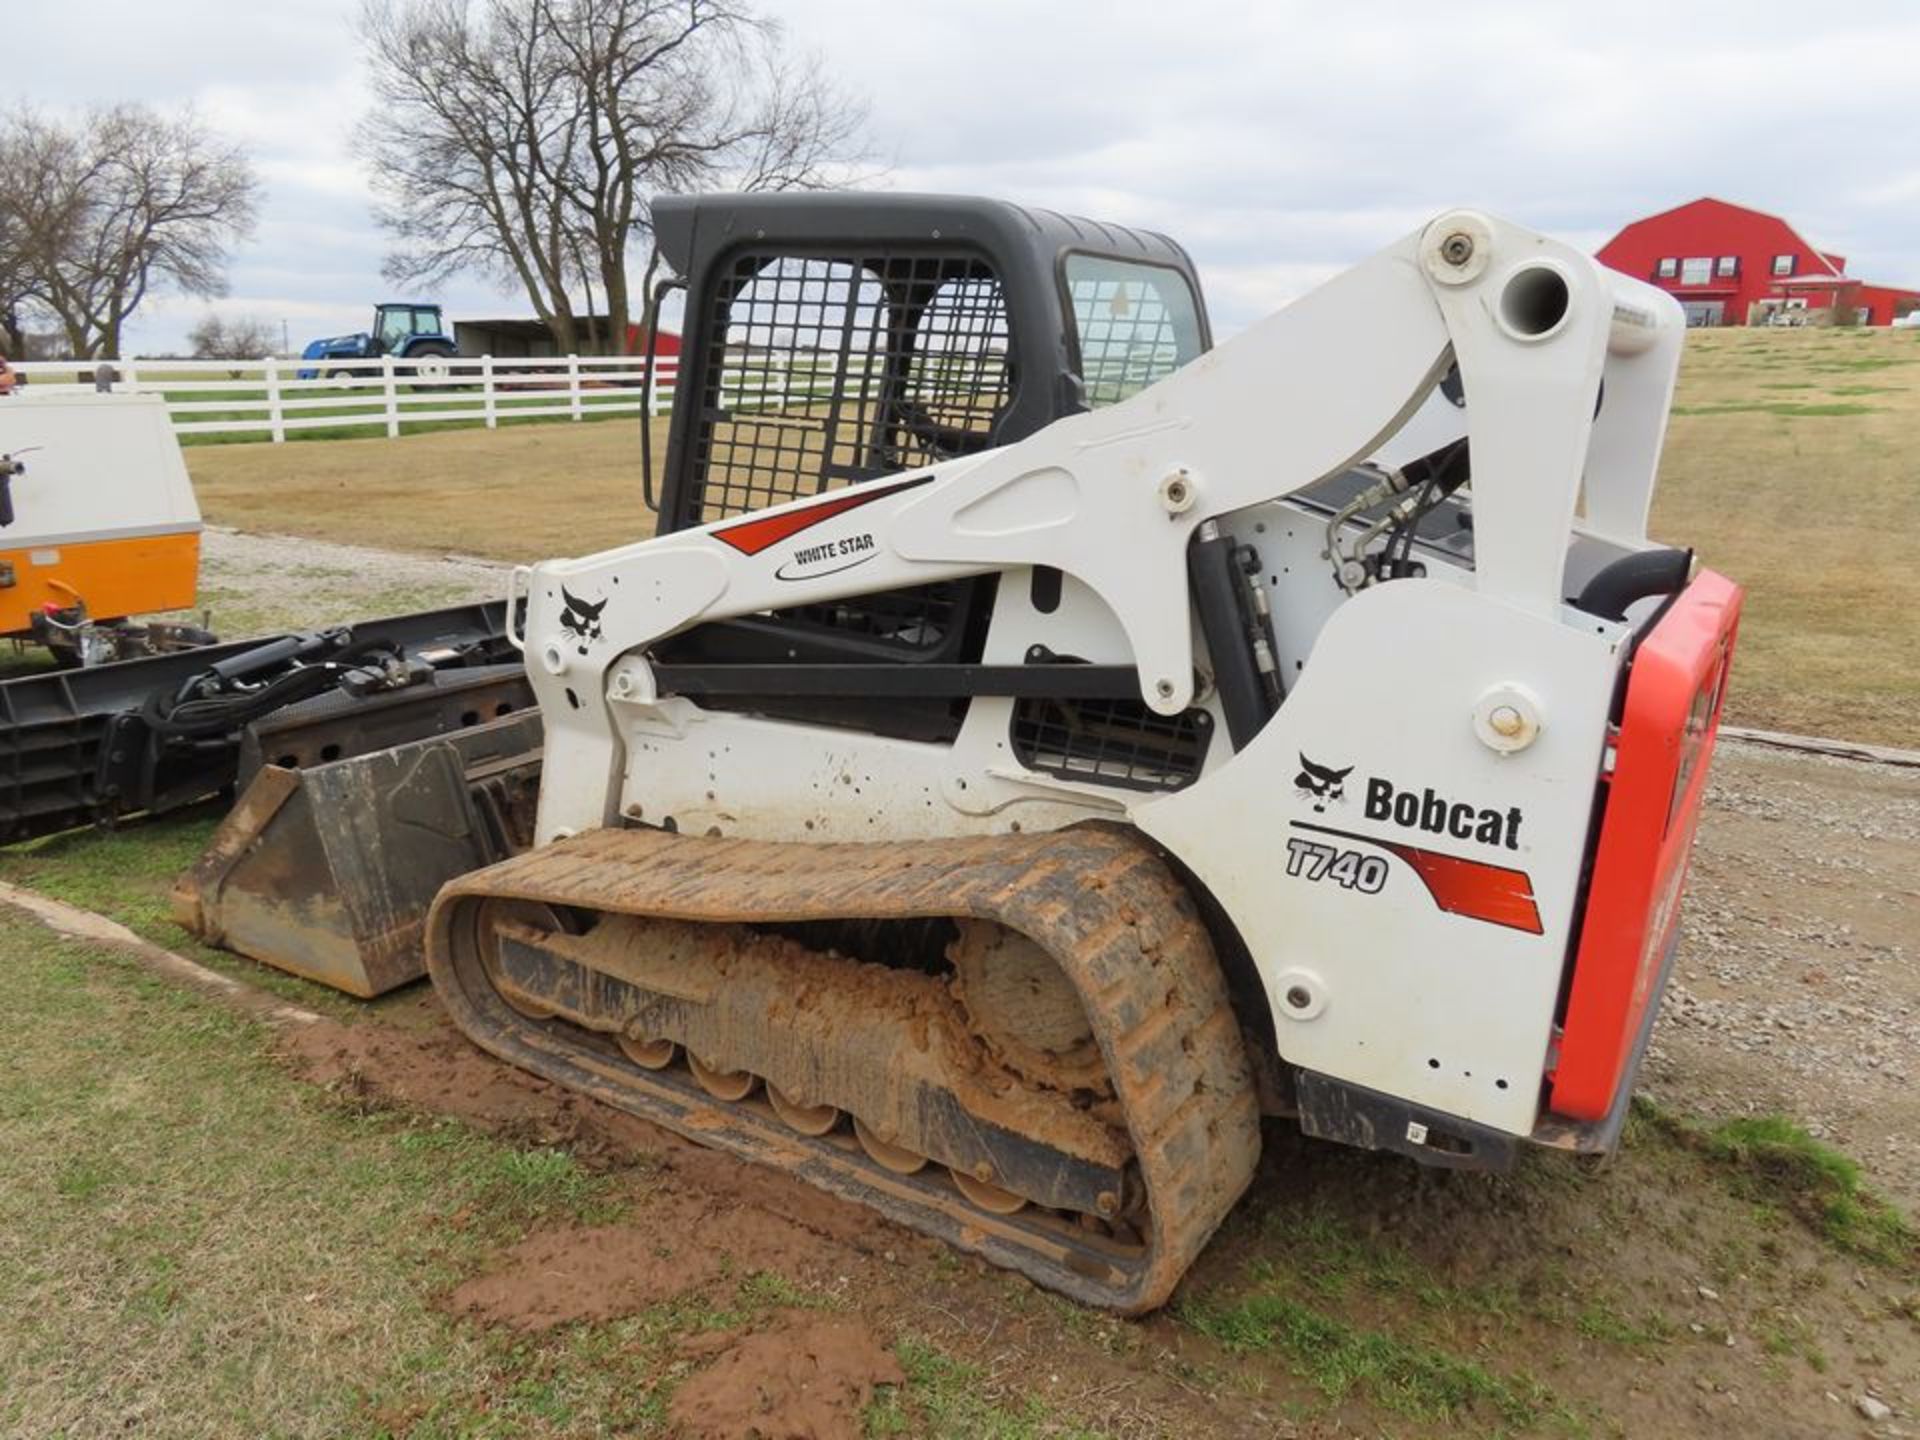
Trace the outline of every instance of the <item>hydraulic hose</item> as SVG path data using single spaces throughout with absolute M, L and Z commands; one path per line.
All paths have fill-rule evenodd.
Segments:
M 142 708 L 142 718 L 152 733 L 173 738 L 193 738 L 227 734 L 284 707 L 332 689 L 352 662 L 375 652 L 394 652 L 396 648 L 379 636 L 353 640 L 349 631 L 326 632 L 324 648 L 334 650 L 325 661 L 291 667 L 255 689 L 233 690 L 233 666 L 256 655 L 253 651 L 226 663 L 227 671 L 215 666 L 189 680 L 174 697 L 152 694 Z M 254 674 L 266 664 L 284 663 L 292 652 L 265 657 L 262 665 L 247 667 Z
M 1640 599 L 1673 594 L 1686 584 L 1692 570 L 1693 551 L 1662 548 L 1628 555 L 1612 562 L 1595 574 L 1572 602 L 1576 608 L 1603 619 L 1619 622 L 1626 620 L 1626 609 Z

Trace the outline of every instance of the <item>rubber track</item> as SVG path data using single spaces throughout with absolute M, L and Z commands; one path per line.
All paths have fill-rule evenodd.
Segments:
M 1161 1305 L 1251 1180 L 1260 1144 L 1253 1080 L 1213 947 L 1188 894 L 1151 849 L 1132 830 L 1099 824 L 1036 834 L 873 844 L 813 844 L 693 837 L 645 829 L 589 831 L 459 878 L 442 889 L 428 920 L 428 968 L 459 1028 L 495 1055 L 709 1144 L 776 1165 L 1087 1303 L 1135 1314 Z M 797 1136 L 751 1108 L 686 1095 L 576 1027 L 525 1020 L 495 995 L 481 960 L 480 903 L 489 898 L 525 900 L 592 911 L 722 923 L 950 916 L 992 920 L 1031 937 L 1055 958 L 1077 988 L 1110 1071 L 1144 1182 L 1148 1207 L 1143 1246 L 1125 1247 L 1091 1237 L 1049 1216 L 996 1218 L 968 1206 L 945 1182 L 895 1176 L 845 1147 Z

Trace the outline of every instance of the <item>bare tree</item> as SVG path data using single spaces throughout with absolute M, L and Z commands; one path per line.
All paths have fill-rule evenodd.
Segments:
M 275 328 L 267 321 L 254 317 L 227 318 L 210 311 L 187 333 L 194 358 L 236 361 L 260 359 L 274 352 Z M 241 371 L 235 370 L 230 373 L 237 378 Z
M 0 127 L 0 231 L 19 289 L 19 308 L 43 310 L 58 323 L 75 358 L 118 358 L 125 321 L 149 295 L 162 288 L 207 298 L 224 293 L 230 249 L 253 231 L 259 186 L 244 152 L 216 138 L 190 113 L 168 118 L 142 106 L 121 106 L 92 113 L 74 127 L 23 110 Z
M 50 319 L 44 296 L 47 288 L 44 277 L 52 259 L 69 250 L 74 226 L 68 213 L 74 196 L 69 177 L 80 167 L 80 156 L 71 134 L 46 124 L 27 111 L 0 120 L 0 323 L 4 324 L 8 347 L 16 357 L 25 352 L 28 321 Z
M 30 304 L 30 286 L 21 249 L 21 237 L 4 201 L 0 201 L 0 354 L 11 354 L 17 358 L 24 357 Z M 5 172 L 0 170 L 0 187 L 5 185 Z M 4 163 L 4 155 L 0 153 L 0 163 Z
M 356 133 L 382 203 L 377 216 L 396 243 L 385 270 L 394 282 L 432 284 L 465 270 L 521 286 L 562 350 L 626 348 L 634 307 L 627 260 L 651 241 L 650 196 L 709 184 L 764 189 L 828 184 L 856 162 L 865 108 L 840 94 L 814 66 L 795 65 L 782 53 L 779 29 L 733 0 L 365 0 L 360 25 L 377 102 Z M 591 318 L 602 308 L 608 320 L 603 334 Z
M 5 241 L 0 241 L 0 355 L 10 354 L 17 358 L 25 358 L 28 347 L 28 298 L 24 281 L 9 270 L 4 248 Z

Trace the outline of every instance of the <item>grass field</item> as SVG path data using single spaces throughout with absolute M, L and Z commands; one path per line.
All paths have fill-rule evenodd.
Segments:
M 493 432 L 473 429 L 398 439 L 346 439 L 322 445 L 234 445 L 193 449 L 187 457 L 203 510 L 210 521 L 250 530 L 292 534 L 432 554 L 466 554 L 527 563 L 548 556 L 587 553 L 651 534 L 652 519 L 642 495 L 638 420 L 628 419 L 592 424 L 527 425 Z M 667 420 L 653 421 L 656 458 L 665 451 Z
M 1912 643 L 1920 605 L 1920 346 L 1920 333 L 1810 330 L 1695 331 L 1690 337 L 1652 521 L 1656 537 L 1699 549 L 1704 561 L 1742 582 L 1749 596 L 1730 707 L 1736 723 L 1905 745 L 1920 744 L 1920 646 Z M 208 518 L 229 525 L 433 553 L 474 554 L 515 561 L 589 552 L 649 535 L 653 518 L 641 502 L 637 420 L 560 424 L 304 446 L 226 445 L 194 450 L 189 461 Z M 653 421 L 656 464 L 665 450 L 666 420 Z
M 1702 330 L 1691 333 L 1652 521 L 1656 537 L 1697 548 L 1706 562 L 1741 582 L 1749 591 L 1729 707 L 1738 724 L 1916 746 L 1920 737 L 1920 571 L 1911 558 L 1920 547 L 1920 334 L 1908 330 Z
M 32 1037 L 0 1058 L 0 1436 L 221 1435 L 435 1439 L 666 1434 L 667 1400 L 690 1368 L 681 1352 L 691 1337 L 754 1326 L 789 1310 L 845 1308 L 847 1301 L 727 1264 L 714 1284 L 608 1322 L 538 1338 L 464 1323 L 443 1304 L 449 1288 L 530 1230 L 627 1222 L 661 1183 L 645 1154 L 587 1168 L 552 1143 L 494 1138 L 462 1122 L 403 1110 L 293 1079 L 263 1027 L 149 974 L 113 948 L 59 940 L 0 906 L 0 964 L 13 1010 Z M 0 851 L 0 876 L 116 919 L 143 936 L 336 1020 L 357 1017 L 369 1007 L 190 941 L 166 917 L 169 884 L 209 839 L 215 816 L 197 812 L 122 832 L 82 831 Z M 977 1395 L 976 1371 L 910 1330 L 895 1339 L 905 1383 L 879 1393 L 870 1409 L 874 1433 L 1030 1440 L 1071 1434 L 1037 1398 Z
M 435 1302 L 488 1255 L 537 1226 L 613 1224 L 632 1219 L 645 1177 L 589 1173 L 562 1150 L 504 1144 L 459 1123 L 353 1106 L 287 1078 L 252 1026 L 142 973 L 110 952 L 74 943 L 50 947 L 26 929 L 0 928 L 11 1005 L 36 1036 L 7 1056 L 0 1118 L 0 1256 L 0 1432 L 22 1435 L 479 1437 L 661 1434 L 688 1339 L 739 1327 L 810 1298 L 759 1272 L 740 1274 L 716 1296 L 671 1301 L 541 1341 L 462 1323 Z M 922 1416 L 964 1403 L 968 1371 L 922 1340 L 900 1339 L 907 1384 L 881 1396 L 875 1411 L 918 1428 Z M 1040 1434 L 1028 1407 L 973 1403 L 974 1424 L 941 1433 L 1017 1437 Z
M 1066 1303 L 894 1231 L 860 1249 L 824 1231 L 771 1265 L 730 1243 L 724 1218 L 737 1171 L 686 1166 L 671 1153 L 594 1150 L 522 1122 L 495 1132 L 346 1083 L 320 1087 L 289 1072 L 268 1029 L 152 977 L 127 957 L 0 912 L 0 954 L 13 1022 L 0 1080 L 0 1434 L 333 1437 L 673 1437 L 696 1440 L 799 1434 L 953 1440 L 1126 1440 L 1178 1436 L 1613 1436 L 1714 1433 L 1753 1411 L 1778 1416 L 1785 1434 L 1835 1433 L 1847 1417 L 1824 1396 L 1920 1370 L 1920 1239 L 1862 1183 L 1858 1166 L 1777 1116 L 1706 1128 L 1644 1106 L 1626 1151 L 1604 1172 L 1537 1155 L 1512 1176 L 1451 1176 L 1271 1130 L 1265 1171 L 1164 1316 L 1129 1324 Z M 871 1329 L 898 1370 L 840 1429 L 709 1429 L 677 1420 L 677 1400 L 726 1348 L 814 1316 Z M 639 1235 L 684 1272 L 650 1303 L 530 1332 L 466 1318 L 449 1296 L 528 1239 L 577 1227 Z M 272 973 L 191 945 L 163 919 L 167 883 L 206 838 L 212 817 L 194 814 L 119 833 L 82 832 L 0 852 L 0 877 L 56 893 L 256 983 Z M 417 993 L 367 1007 L 278 976 L 267 982 L 337 1025 L 417 1027 L 426 1012 Z

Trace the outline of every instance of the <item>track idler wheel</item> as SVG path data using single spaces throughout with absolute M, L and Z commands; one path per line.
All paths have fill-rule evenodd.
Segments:
M 767 1098 L 774 1111 L 785 1124 L 800 1134 L 808 1136 L 823 1136 L 834 1130 L 839 1123 L 842 1112 L 832 1105 L 804 1105 L 794 1100 L 778 1087 L 770 1083 L 766 1087 Z

